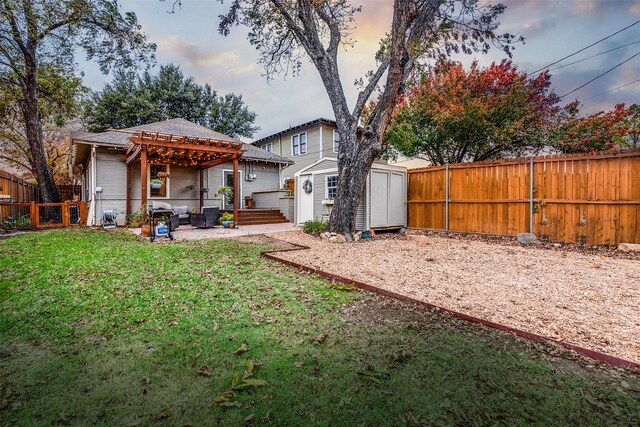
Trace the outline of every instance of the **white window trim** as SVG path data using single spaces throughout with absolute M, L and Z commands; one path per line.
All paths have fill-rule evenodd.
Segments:
M 167 164 L 154 162 L 155 163 L 149 163 L 147 169 L 147 189 L 148 199 L 153 200 L 165 200 L 170 198 L 170 192 L 171 184 L 170 186 L 171 177 L 170 175 L 171 165 Z M 151 196 L 151 188 L 150 184 L 151 176 L 151 165 L 153 164 L 158 165 L 162 165 L 166 166 L 166 170 L 169 175 L 166 179 L 166 190 L 167 188 L 166 196 L 163 197 L 159 196 Z
M 336 133 L 339 137 L 339 134 L 337 130 L 333 130 L 332 150 L 334 153 L 338 153 L 338 151 L 340 150 L 336 149 L 336 143 L 335 145 L 336 137 Z M 340 143 L 340 141 L 337 142 Z
M 269 152 L 272 153 L 273 148 L 273 144 L 271 142 L 264 145 L 263 148 L 264 149 Z
M 325 178 L 325 200 L 333 200 L 329 195 L 329 189 L 328 182 L 330 177 L 336 177 L 337 180 L 338 176 L 337 174 L 333 174 L 331 175 L 326 175 Z M 336 183 L 336 192 L 337 190 L 337 181 Z
M 307 132 L 301 132 L 303 133 L 296 134 L 291 136 L 291 153 L 292 157 L 303 155 L 306 155 L 308 152 L 308 137 Z M 305 151 L 303 152 L 301 151 L 300 136 L 301 136 L 304 135 L 305 137 Z M 299 138 L 298 139 L 298 154 L 294 154 L 294 146 L 293 142 L 295 137 Z

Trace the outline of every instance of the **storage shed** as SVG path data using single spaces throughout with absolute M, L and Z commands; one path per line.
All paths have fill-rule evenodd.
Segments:
M 398 227 L 406 227 L 406 210 L 407 179 L 406 168 L 378 163 L 374 163 L 367 179 L 365 194 L 360 203 L 357 214 L 356 225 L 357 230 L 362 230 Z M 301 225 L 306 221 L 316 219 L 328 220 L 332 209 L 336 193 L 338 176 L 337 162 L 336 158 L 324 158 L 299 171 L 295 175 L 295 192 L 296 196 L 295 217 L 295 223 Z

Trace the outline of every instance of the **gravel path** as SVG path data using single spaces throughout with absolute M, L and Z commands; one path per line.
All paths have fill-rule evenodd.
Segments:
M 311 247 L 310 250 L 280 253 L 280 257 L 360 281 L 457 311 L 640 363 L 640 261 L 526 247 L 506 246 L 478 241 L 419 236 L 381 238 L 349 244 L 334 244 L 297 232 L 271 234 L 275 238 Z

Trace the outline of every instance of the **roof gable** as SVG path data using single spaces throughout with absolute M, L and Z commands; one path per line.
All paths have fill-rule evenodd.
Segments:
M 244 159 L 290 164 L 295 163 L 289 159 L 279 156 L 257 147 L 244 143 L 237 139 L 228 136 L 221 133 L 181 118 L 176 118 L 137 126 L 115 131 L 109 131 L 100 133 L 78 132 L 71 132 L 70 136 L 73 143 L 85 143 L 121 147 L 123 148 L 129 146 L 130 142 L 128 138 L 132 137 L 132 132 L 143 130 L 147 131 L 178 135 L 213 139 L 227 142 L 242 143 L 243 147 L 246 151 L 242 157 Z

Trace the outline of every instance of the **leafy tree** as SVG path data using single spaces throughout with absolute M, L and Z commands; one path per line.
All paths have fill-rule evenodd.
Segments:
M 423 158 L 435 165 L 502 158 L 506 156 L 517 156 L 540 149 L 560 110 L 558 97 L 550 89 L 550 74 L 543 73 L 534 78 L 529 78 L 507 59 L 481 69 L 476 61 L 467 71 L 459 62 L 442 61 L 416 85 L 410 89 L 397 111 L 385 137 L 389 154 L 392 158 L 399 153 L 406 156 Z
M 330 219 L 330 230 L 345 234 L 349 241 L 354 230 L 358 203 L 364 193 L 366 178 L 373 162 L 382 152 L 384 135 L 406 83 L 411 78 L 423 59 L 447 55 L 453 52 L 487 52 L 493 44 L 509 53 L 516 38 L 510 34 L 497 34 L 498 18 L 506 9 L 502 4 L 486 5 L 477 0 L 394 0 L 389 35 L 383 40 L 375 57 L 376 69 L 369 72 L 360 82 L 360 90 L 355 105 L 350 110 L 344 90 L 338 64 L 338 52 L 353 41 L 348 35 L 354 24 L 354 15 L 362 8 L 354 7 L 349 0 L 232 0 L 227 14 L 222 16 L 219 29 L 226 36 L 236 24 L 249 27 L 248 40 L 260 52 L 260 59 L 269 77 L 279 73 L 299 70 L 303 56 L 309 58 L 318 71 L 332 106 L 341 140 L 338 156 L 339 179 L 336 198 Z M 364 122 L 360 123 L 361 115 L 368 100 L 379 87 L 384 76 L 386 80 L 380 89 L 378 101 Z M 362 139 L 355 141 L 359 123 L 363 125 Z
M 637 109 L 627 109 L 624 104 L 618 104 L 611 111 L 601 112 L 584 117 L 579 116 L 578 101 L 575 101 L 567 106 L 566 112 L 553 130 L 552 135 L 551 146 L 561 152 L 569 154 L 578 153 L 589 153 L 617 148 L 624 148 L 629 137 L 635 137 L 637 131 L 630 132 L 628 121 L 637 113 Z
M 41 99 L 48 96 L 47 88 L 55 87 L 56 78 L 66 80 L 75 70 L 74 56 L 78 48 L 85 50 L 88 59 L 96 59 L 104 73 L 113 65 L 127 67 L 152 55 L 155 45 L 147 44 L 134 13 L 121 14 L 117 0 L 0 0 L 0 81 L 8 98 L 4 100 L 4 104 L 13 104 L 20 114 L 21 125 L 29 145 L 29 162 L 37 178 L 43 199 L 50 202 L 59 200 L 59 194 L 51 168 L 48 164 L 43 142 L 43 120 L 47 113 L 41 110 Z M 42 68 L 52 71 L 47 78 Z
M 626 134 L 617 138 L 618 145 L 622 148 L 627 148 L 640 149 L 640 105 L 636 104 L 632 104 L 627 110 L 628 114 L 624 122 L 626 129 Z
M 124 128 L 179 117 L 189 120 L 233 137 L 243 136 L 252 137 L 259 128 L 254 125 L 256 114 L 248 109 L 244 103 L 241 95 L 229 94 L 221 96 L 207 84 L 198 86 L 193 77 L 186 78 L 177 65 L 161 66 L 157 75 L 152 75 L 148 71 L 139 77 L 133 72 L 120 71 L 116 72 L 113 82 L 106 85 L 101 92 L 93 92 L 84 110 L 84 120 L 91 131 L 100 132 L 110 128 Z
M 46 160 L 51 170 L 56 184 L 68 184 L 70 179 L 67 162 L 69 157 L 69 147 L 65 139 L 65 131 L 69 129 L 67 122 L 79 113 L 79 101 L 86 90 L 81 83 L 81 79 L 73 75 L 65 75 L 63 70 L 55 69 L 48 64 L 44 64 L 38 68 L 38 83 L 41 90 L 38 103 L 42 125 L 42 142 Z M 25 131 L 23 117 L 19 102 L 11 91 L 11 86 L 0 86 L 0 158 L 23 173 L 23 178 L 37 181 L 37 175 L 32 163 L 30 146 Z

